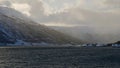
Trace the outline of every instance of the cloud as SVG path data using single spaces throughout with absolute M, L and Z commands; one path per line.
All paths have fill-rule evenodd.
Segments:
M 3 7 L 11 6 L 11 2 L 6 0 L 0 0 L 0 6 L 5 6 Z
M 99 12 L 87 10 L 86 9 L 74 8 L 76 9 L 71 9 L 67 12 L 57 13 L 59 14 L 53 14 L 45 17 L 41 19 L 40 18 L 40 22 L 51 22 L 49 23 L 54 22 L 65 23 L 70 24 L 77 25 L 77 26 L 85 24 L 86 25 L 91 26 L 89 25 L 96 26 L 111 26 L 112 24 L 112 26 L 116 24 L 118 25 L 120 20 L 119 21 L 120 15 L 119 14 L 104 12 Z M 106 25 L 109 24 L 111 25 Z
M 10 7 L 17 10 L 18 11 L 29 16 L 35 20 L 39 20 L 39 19 L 44 17 L 45 15 L 45 11 L 44 13 L 45 7 L 44 9 L 42 1 L 38 0 L 33 1 L 35 0 L 0 0 L 0 5 L 3 6 Z
M 109 5 L 110 7 L 110 5 L 116 7 L 120 7 L 120 0 L 106 0 L 105 4 Z
M 120 15 L 119 11 L 120 11 L 119 7 L 120 7 L 119 3 L 120 1 L 118 0 L 89 0 L 91 1 L 87 0 L 63 0 L 65 1 L 61 0 L 34 0 L 36 1 L 32 0 L 0 0 L 0 4 L 3 5 L 9 6 L 21 12 L 30 16 L 30 14 L 32 18 L 37 21 L 41 23 L 47 23 L 51 22 L 55 23 L 55 22 L 59 23 L 63 23 L 76 25 L 84 25 L 82 24 L 87 25 L 106 25 L 108 21 L 110 24 L 114 24 L 114 23 L 118 24 L 119 20 L 118 17 L 119 19 L 119 13 Z
M 29 5 L 25 3 L 20 4 L 22 3 L 13 3 L 11 6 L 11 8 L 13 8 L 19 11 L 19 12 L 23 12 L 22 13 L 27 15 L 28 16 L 32 15 L 30 13 L 31 8 L 30 5 Z
M 30 6 L 26 3 L 17 3 L 12 1 L 6 0 L 0 0 L 0 6 L 13 8 L 14 9 L 22 13 L 28 15 L 26 16 L 30 16 L 29 10 L 30 12 Z

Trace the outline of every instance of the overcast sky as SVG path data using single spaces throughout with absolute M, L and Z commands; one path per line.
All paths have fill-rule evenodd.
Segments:
M 117 35 L 117 34 L 120 35 L 119 28 L 120 30 L 120 0 L 0 0 L 0 6 L 3 6 L 13 8 L 28 16 L 32 18 L 36 21 L 40 23 L 44 24 L 48 26 L 56 26 L 73 27 L 90 27 L 92 31 L 93 29 L 94 31 L 94 32 L 103 34 L 106 33 L 106 35 L 109 34 L 115 35 L 115 41 L 117 38 L 117 40 L 119 39 Z
M 30 17 L 35 18 L 33 19 L 39 22 L 39 23 L 43 23 L 50 26 L 104 26 L 118 26 L 120 21 L 120 0 L 0 0 L 1 7 L 2 6 L 7 6 L 15 9 L 29 16 Z

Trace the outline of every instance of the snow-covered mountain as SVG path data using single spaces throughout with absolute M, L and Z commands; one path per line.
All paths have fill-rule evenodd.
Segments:
M 41 25 L 33 21 L 24 15 L 17 11 L 13 9 L 5 7 L 0 7 L 0 43 L 14 43 L 19 40 L 21 40 L 27 42 L 39 43 L 43 42 L 47 43 L 60 44 L 70 44 L 68 43 L 76 44 L 81 43 L 81 41 L 77 39 L 76 39 L 64 34 L 57 31 L 49 28 L 43 25 Z

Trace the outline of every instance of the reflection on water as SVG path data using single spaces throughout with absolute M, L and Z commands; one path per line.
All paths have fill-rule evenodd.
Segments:
M 27 47 L 15 48 L 9 47 L 11 48 L 2 47 L 4 48 L 0 48 L 0 68 L 86 68 L 101 67 L 101 68 L 105 66 L 109 67 L 109 68 L 113 66 L 119 66 L 120 62 L 120 61 L 112 60 L 108 58 L 108 61 L 106 56 L 106 54 L 109 58 L 109 52 L 111 55 L 114 51 L 116 53 L 112 55 L 113 58 L 112 59 L 118 58 L 116 59 L 119 60 L 119 58 L 115 57 L 116 55 L 120 55 L 119 53 L 117 53 L 119 50 L 120 49 L 114 48 L 116 49 L 112 48 L 70 48 L 72 47 L 68 48 L 66 47 L 65 49 L 64 47 L 58 48 L 53 47 L 49 48 L 51 47 L 46 48 L 40 47 Z M 103 51 L 104 53 L 104 54 L 102 53 Z M 104 58 L 105 60 L 105 61 L 103 60 Z

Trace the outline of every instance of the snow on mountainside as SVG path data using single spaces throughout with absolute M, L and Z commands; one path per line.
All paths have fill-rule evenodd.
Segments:
M 77 44 L 81 43 L 81 41 L 77 39 L 71 37 L 59 32 L 52 29 L 50 29 L 47 27 L 39 24 L 35 22 L 28 18 L 24 15 L 19 12 L 18 12 L 15 10 L 10 8 L 4 7 L 0 7 L 0 43 L 15 43 L 19 40 L 25 41 L 26 42 L 41 43 L 45 42 L 46 43 L 62 44 Z

